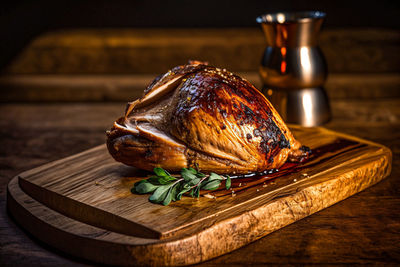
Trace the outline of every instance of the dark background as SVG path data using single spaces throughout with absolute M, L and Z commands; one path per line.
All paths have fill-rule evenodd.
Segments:
M 258 27 L 254 19 L 263 13 L 281 11 L 322 10 L 328 14 L 325 24 L 327 28 L 360 27 L 368 27 L 399 28 L 399 11 L 397 1 L 382 0 L 378 1 L 348 1 L 344 0 L 334 1 L 308 0 L 299 1 L 279 0 L 258 1 L 254 0 L 241 1 L 215 0 L 191 1 L 159 1 L 155 0 L 145 1 L 96 1 L 92 0 L 72 1 L 56 1 L 41 0 L 37 1 L 14 1 L 2 4 L 0 14 L 0 30 L 1 34 L 0 51 L 0 68 L 4 67 L 32 38 L 46 31 L 69 28 L 98 28 L 121 27 L 248 27 Z
M 364 265 L 368 264 L 398 266 L 400 262 L 400 58 L 400 42 L 398 1 L 325 1 L 321 0 L 213 1 L 146 1 L 38 0 L 5 2 L 0 4 L 0 70 L 16 55 L 14 69 L 8 68 L 0 77 L 0 266 L 69 266 L 80 263 L 38 242 L 19 227 L 6 211 L 7 185 L 11 178 L 22 172 L 54 160 L 69 156 L 105 142 L 105 130 L 110 128 L 115 119 L 123 114 L 126 103 L 142 95 L 143 90 L 156 75 L 190 59 L 210 59 L 210 63 L 249 75 L 249 81 L 262 85 L 257 74 L 259 60 L 265 45 L 261 30 L 254 18 L 262 13 L 286 10 L 321 10 L 328 13 L 319 44 L 327 59 L 329 74 L 325 87 L 330 99 L 333 119 L 323 127 L 376 142 L 391 148 L 393 155 L 392 175 L 369 189 L 318 213 L 299 221 L 231 253 L 207 262 L 200 266 L 279 265 Z M 197 30 L 135 29 L 117 39 L 126 30 L 97 30 L 89 29 L 81 36 L 79 30 L 61 31 L 66 28 L 101 28 L 106 27 L 178 27 L 223 28 L 200 30 L 197 36 L 190 35 Z M 71 37 L 76 45 L 64 45 L 63 41 Z M 223 27 L 254 27 L 228 31 Z M 144 45 L 131 45 L 132 41 L 140 38 Z M 116 45 L 107 45 L 111 37 L 120 42 Z M 32 46 L 31 39 L 42 40 L 40 45 Z M 233 35 L 232 42 L 224 42 Z M 183 45 L 175 40 L 186 40 Z M 182 35 L 174 37 L 177 31 Z

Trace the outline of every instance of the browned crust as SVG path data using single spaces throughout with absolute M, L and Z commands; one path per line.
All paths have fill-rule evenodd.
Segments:
M 171 106 L 154 127 L 174 139 L 179 145 L 175 146 L 170 144 L 161 138 L 155 138 L 147 133 L 140 130 L 140 126 L 134 126 L 145 121 L 136 121 L 135 116 L 138 110 L 143 109 L 140 99 L 129 104 L 124 118 L 120 118 L 117 123 L 121 125 L 126 124 L 138 129 L 134 134 L 126 128 L 114 126 L 108 135 L 107 145 L 111 155 L 117 160 L 126 164 L 148 170 L 159 166 L 175 172 L 183 167 L 192 167 L 197 166 L 206 171 L 215 171 L 223 173 L 241 173 L 256 172 L 278 168 L 287 160 L 294 161 L 300 161 L 309 155 L 309 151 L 300 149 L 301 145 L 295 139 L 277 112 L 261 92 L 245 80 L 225 70 L 199 64 L 180 66 L 176 67 L 162 77 L 158 77 L 144 92 L 148 93 L 157 90 L 169 82 L 175 87 L 163 87 L 163 94 L 167 94 L 174 101 L 164 102 Z M 147 99 L 145 111 L 153 105 L 157 105 L 158 97 L 151 96 L 150 102 L 145 93 L 142 99 Z M 174 75 L 179 75 L 179 84 L 175 80 Z

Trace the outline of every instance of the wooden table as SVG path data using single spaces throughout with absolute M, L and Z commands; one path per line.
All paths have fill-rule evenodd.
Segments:
M 261 265 L 268 264 L 394 264 L 400 264 L 400 102 L 398 98 L 372 99 L 332 99 L 333 120 L 325 127 L 384 144 L 393 151 L 393 167 L 392 174 L 382 182 L 344 201 L 273 233 L 236 251 L 204 263 L 203 266 L 225 265 L 230 266 L 249 264 Z M 70 257 L 49 247 L 35 239 L 18 227 L 6 211 L 6 185 L 11 178 L 21 172 L 42 164 L 88 149 L 105 141 L 105 131 L 124 110 L 125 103 L 115 102 L 98 102 L 82 103 L 10 103 L 0 105 L 0 155 L 1 159 L 0 182 L 0 264 L 21 265 L 82 265 L 91 264 Z
M 54 160 L 68 156 L 105 142 L 105 131 L 124 110 L 126 101 L 139 96 L 145 85 L 154 77 L 153 73 L 160 73 L 177 64 L 182 64 L 189 59 L 204 59 L 215 65 L 225 67 L 232 71 L 239 72 L 256 86 L 260 86 L 256 69 L 265 44 L 263 35 L 259 28 L 231 29 L 169 29 L 136 29 L 76 30 L 47 33 L 35 39 L 13 62 L 6 71 L 8 75 L 0 76 L 0 173 L 0 265 L 86 265 L 91 263 L 69 257 L 36 240 L 17 226 L 6 210 L 6 185 L 11 178 L 21 172 Z M 380 183 L 344 201 L 286 227 L 238 250 L 202 264 L 204 266 L 225 265 L 229 266 L 277 264 L 383 264 L 398 265 L 400 261 L 400 86 L 398 45 L 400 38 L 399 32 L 394 29 L 327 29 L 322 32 L 320 44 L 329 64 L 330 73 L 326 88 L 331 99 L 333 118 L 327 128 L 353 135 L 386 145 L 393 151 L 393 163 L 392 174 Z M 125 102 L 100 102 L 104 100 Z

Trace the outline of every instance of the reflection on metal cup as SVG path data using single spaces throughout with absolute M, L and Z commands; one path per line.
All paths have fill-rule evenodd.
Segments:
M 276 13 L 270 14 L 266 14 L 257 18 L 257 22 L 261 24 L 263 30 L 266 37 L 266 41 L 267 45 L 263 56 L 260 68 L 260 74 L 264 85 L 263 92 L 275 107 L 286 122 L 300 124 L 304 126 L 316 126 L 329 121 L 330 117 L 329 101 L 326 92 L 322 87 L 327 77 L 327 66 L 323 55 L 317 44 L 318 36 L 326 13 L 316 11 L 310 12 Z

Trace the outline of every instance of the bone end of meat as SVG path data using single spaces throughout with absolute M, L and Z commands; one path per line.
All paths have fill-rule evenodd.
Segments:
M 201 62 L 194 61 L 186 65 L 176 67 L 155 79 L 145 91 L 143 97 L 128 104 L 124 117 L 118 119 L 107 135 L 107 145 L 110 153 L 117 161 L 146 170 L 151 170 L 155 167 L 161 167 L 171 171 L 177 171 L 185 167 L 197 167 L 206 172 L 217 172 L 221 174 L 241 174 L 279 168 L 287 161 L 298 162 L 306 159 L 311 152 L 295 140 L 288 128 L 270 102 L 252 85 L 247 81 L 226 70 L 209 66 Z

